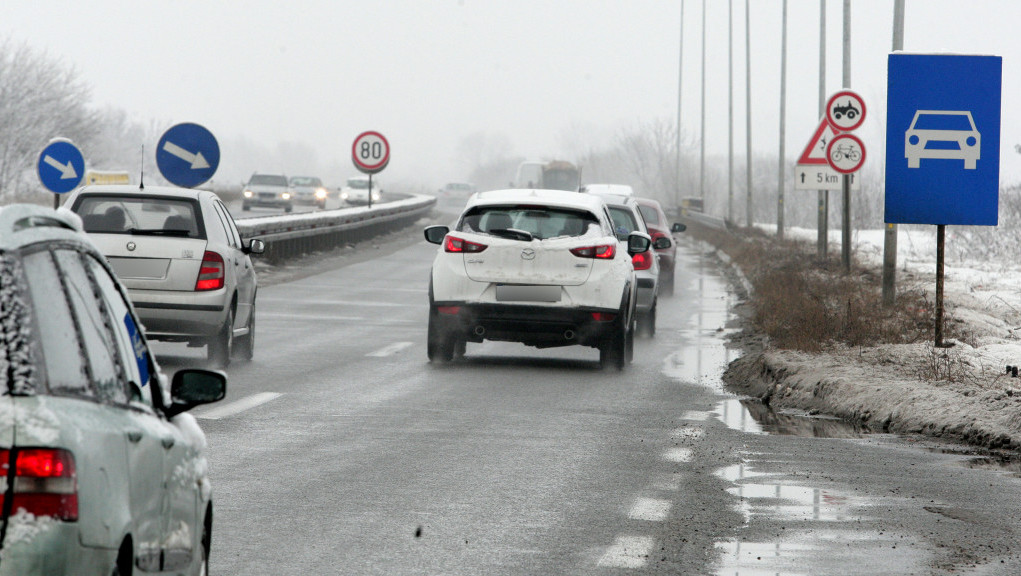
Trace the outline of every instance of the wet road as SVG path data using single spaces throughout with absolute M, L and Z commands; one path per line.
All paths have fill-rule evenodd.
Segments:
M 625 374 L 599 371 L 597 351 L 579 348 L 540 350 L 502 343 L 469 344 L 466 361 L 447 366 L 429 366 L 424 355 L 428 270 L 435 247 L 410 240 L 362 253 L 346 266 L 259 290 L 256 360 L 231 367 L 228 399 L 194 412 L 208 435 L 216 514 L 211 562 L 213 574 L 787 574 L 1017 574 L 1021 485 L 1016 472 L 955 452 L 955 447 L 888 435 L 864 435 L 836 421 L 769 412 L 765 407 L 736 398 L 723 389 L 719 375 L 736 353 L 725 346 L 736 304 L 712 258 L 691 242 L 679 254 L 677 297 L 660 302 L 657 337 L 636 341 L 636 361 Z M 201 351 L 158 344 L 168 368 L 201 361 Z

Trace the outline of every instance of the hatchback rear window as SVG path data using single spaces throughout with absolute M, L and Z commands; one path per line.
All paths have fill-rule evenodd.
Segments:
M 583 236 L 588 232 L 589 224 L 598 224 L 596 217 L 589 212 L 541 206 L 487 206 L 474 208 L 464 215 L 459 224 L 457 230 L 462 231 L 488 233 L 495 230 L 512 228 L 529 232 L 533 237 L 541 240 L 550 238 Z
M 82 218 L 85 231 L 91 233 L 136 234 L 157 235 L 205 239 L 206 235 L 196 202 L 188 199 L 161 197 L 139 197 L 125 196 L 83 195 L 73 210 Z
M 614 229 L 619 240 L 626 240 L 631 232 L 640 231 L 637 221 L 633 212 L 627 208 L 612 206 L 608 208 L 613 219 Z

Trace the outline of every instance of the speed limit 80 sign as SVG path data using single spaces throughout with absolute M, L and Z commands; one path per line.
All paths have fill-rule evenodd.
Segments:
M 359 135 L 354 141 L 352 149 L 352 158 L 356 168 L 363 173 L 372 174 L 380 172 L 387 166 L 390 156 L 389 143 L 383 135 L 374 131 L 367 131 Z

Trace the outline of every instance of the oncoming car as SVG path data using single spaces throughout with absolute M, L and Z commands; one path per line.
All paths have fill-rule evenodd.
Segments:
M 316 177 L 300 176 L 290 177 L 289 183 L 293 196 L 292 200 L 296 203 L 310 205 L 314 205 L 321 209 L 325 208 L 326 203 L 328 196 L 328 190 L 323 184 L 320 178 Z
M 964 111 L 918 110 L 905 134 L 905 157 L 908 161 L 908 168 L 919 168 L 921 159 L 940 159 L 963 160 L 965 169 L 974 170 L 981 154 L 981 136 L 976 128 L 971 112 Z
M 243 241 L 227 209 L 215 194 L 208 191 L 181 188 L 108 185 L 83 187 L 72 193 L 66 204 L 83 219 L 84 227 L 127 288 L 150 340 L 185 342 L 192 346 L 207 346 L 209 361 L 225 368 L 233 355 L 249 361 L 254 353 L 257 279 L 250 255 L 264 252 L 264 243 L 258 239 Z
M 481 192 L 471 197 L 453 229 L 441 225 L 425 228 L 425 239 L 441 246 L 433 263 L 429 293 L 428 357 L 432 361 L 447 362 L 466 353 L 466 343 L 488 340 L 517 342 L 539 348 L 576 345 L 598 348 L 601 366 L 622 369 L 633 355 L 634 313 L 637 297 L 637 284 L 630 257 L 648 252 L 652 241 L 645 233 L 631 233 L 625 246 L 619 244 L 607 206 L 598 197 L 568 191 L 540 190 L 505 190 Z
M 341 200 L 353 205 L 367 205 L 370 201 L 370 180 L 368 176 L 356 176 L 348 179 L 345 185 L 340 191 L 339 196 Z M 371 183 L 371 202 L 375 203 L 381 201 L 383 192 L 378 180 L 374 178 Z
M 170 386 L 156 363 L 125 292 L 101 254 L 82 231 L 80 220 L 69 211 L 15 204 L 0 209 L 0 354 L 5 368 L 0 373 L 0 469 L 5 474 L 0 499 L 0 576 L 104 576 L 129 574 L 206 575 L 213 518 L 211 488 L 206 472 L 205 438 L 195 419 L 183 411 L 224 398 L 227 378 L 221 372 L 187 369 L 177 370 Z
M 266 174 L 254 173 L 244 186 L 242 192 L 242 210 L 249 211 L 253 206 L 279 208 L 287 212 L 291 212 L 293 208 L 293 191 L 286 176 L 281 174 Z

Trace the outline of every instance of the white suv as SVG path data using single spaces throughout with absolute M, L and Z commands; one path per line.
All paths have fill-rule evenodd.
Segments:
M 432 226 L 424 230 L 427 241 L 441 245 L 432 267 L 427 351 L 430 361 L 449 361 L 464 354 L 467 342 L 490 340 L 518 342 L 539 348 L 578 345 L 599 348 L 601 365 L 622 369 L 633 355 L 634 313 L 637 300 L 637 282 L 631 260 L 634 254 L 647 253 L 652 242 L 646 233 L 631 233 L 625 246 L 619 245 L 609 211 L 600 197 L 573 192 L 544 190 L 501 190 L 477 193 L 468 202 L 452 231 L 447 226 Z

